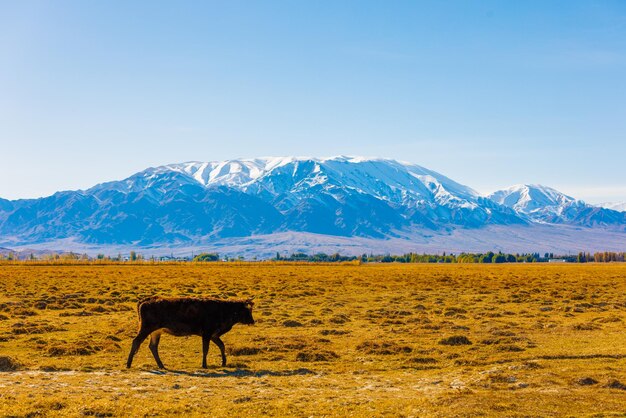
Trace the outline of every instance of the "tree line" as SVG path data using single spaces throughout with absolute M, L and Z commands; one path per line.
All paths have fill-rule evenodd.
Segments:
M 625 262 L 625 252 L 609 252 L 583 253 L 576 255 L 556 255 L 552 253 L 516 253 L 488 252 L 484 253 L 469 253 L 463 252 L 459 254 L 437 254 L 415 253 L 411 252 L 400 255 L 384 255 L 364 254 L 360 256 L 343 256 L 338 253 L 331 254 L 319 253 L 312 255 L 300 252 L 287 256 L 281 256 L 278 252 L 272 260 L 279 261 L 329 262 L 359 261 L 365 263 L 371 262 L 386 263 L 396 262 L 401 263 L 521 263 L 558 261 L 567 262 Z
M 283 255 L 277 252 L 275 256 L 267 261 L 324 263 L 345 262 L 378 263 L 518 263 L 527 263 L 555 261 L 580 263 L 593 262 L 624 262 L 626 258 L 626 252 L 580 252 L 576 255 L 556 255 L 552 253 L 507 253 L 490 251 L 485 253 L 477 253 L 463 252 L 459 254 L 450 253 L 432 254 L 411 252 L 400 255 L 387 255 L 364 254 L 360 256 L 346 256 L 339 253 L 328 254 L 324 253 L 317 253 L 312 255 L 301 252 Z M 247 260 L 243 257 L 221 256 L 217 253 L 203 252 L 191 257 L 159 256 L 152 256 L 148 258 L 135 251 L 130 251 L 128 255 L 119 254 L 115 256 L 99 254 L 94 257 L 72 252 L 37 256 L 33 254 L 25 255 L 11 252 L 0 254 L 0 261 L 35 261 L 57 263 L 74 263 L 93 262 L 97 263 L 154 262 L 197 262 L 238 261 L 258 261 L 256 257 Z

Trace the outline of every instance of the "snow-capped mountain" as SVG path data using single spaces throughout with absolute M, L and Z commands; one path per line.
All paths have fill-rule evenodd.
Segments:
M 326 159 L 298 157 L 243 159 L 218 162 L 192 162 L 149 168 L 126 179 L 99 184 L 87 190 L 60 192 L 46 198 L 11 201 L 0 199 L 0 244 L 12 247 L 65 240 L 96 245 L 134 245 L 138 246 L 193 245 L 238 237 L 266 236 L 281 233 L 319 234 L 315 236 L 356 237 L 371 239 L 411 239 L 418 234 L 421 238 L 463 230 L 479 230 L 489 227 L 532 227 L 535 223 L 591 226 L 610 225 L 623 229 L 626 214 L 590 206 L 549 188 L 538 186 L 518 186 L 484 197 L 472 189 L 424 167 L 394 160 L 340 156 Z
M 232 188 L 248 193 L 272 198 L 287 193 L 306 193 L 316 186 L 348 188 L 392 203 L 409 205 L 427 200 L 445 203 L 455 203 L 473 208 L 471 201 L 481 197 L 477 192 L 440 174 L 417 165 L 399 162 L 394 160 L 355 158 L 341 156 L 324 159 L 301 157 L 267 158 L 232 160 L 220 162 L 193 162 L 174 164 L 148 169 L 122 182 L 111 182 L 91 189 L 112 188 L 123 190 L 124 185 L 128 191 L 154 186 L 162 176 L 177 173 L 196 183 L 208 188 L 213 188 L 221 186 Z
M 549 213 L 553 215 L 560 215 L 564 208 L 576 202 L 575 199 L 549 187 L 538 185 L 534 185 L 518 184 L 505 189 L 496 191 L 487 196 L 492 200 L 498 203 L 512 208 L 518 212 L 530 215 L 540 213 L 542 214 Z
M 583 226 L 608 225 L 622 225 L 626 222 L 626 218 L 623 213 L 587 204 L 583 201 L 577 200 L 554 189 L 546 186 L 521 184 L 512 186 L 506 189 L 495 191 L 487 197 L 497 203 L 511 208 L 520 214 L 526 215 L 534 221 L 555 224 L 566 224 Z
M 104 197 L 112 193 L 148 195 L 152 198 L 198 190 L 217 192 L 223 190 L 235 191 L 274 207 L 280 214 L 278 224 L 273 224 L 273 230 L 294 230 L 334 235 L 384 237 L 413 225 L 436 229 L 450 224 L 472 227 L 488 224 L 525 223 L 515 212 L 483 198 L 475 191 L 431 170 L 415 165 L 390 160 L 342 157 L 323 159 L 300 157 L 246 159 L 204 163 L 194 162 L 175 164 L 148 169 L 120 182 L 104 183 L 85 192 Z

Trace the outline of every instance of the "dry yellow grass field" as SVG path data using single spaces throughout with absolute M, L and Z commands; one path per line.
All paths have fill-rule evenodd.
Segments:
M 84 265 L 70 266 L 0 265 L 0 416 L 13 416 L 292 415 L 301 416 L 625 416 L 626 410 L 626 264 L 546 265 L 280 265 L 256 263 L 200 265 Z M 212 296 L 232 298 L 256 295 L 255 326 L 236 325 L 224 338 L 230 365 L 220 368 L 219 350 L 212 344 L 209 353 L 210 369 L 201 369 L 201 338 L 162 336 L 160 352 L 167 371 L 158 370 L 145 341 L 131 369 L 124 368 L 131 341 L 137 330 L 136 300 L 152 294 L 165 296 Z

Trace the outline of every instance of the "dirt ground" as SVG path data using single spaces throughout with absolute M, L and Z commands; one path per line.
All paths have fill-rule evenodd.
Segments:
M 70 265 L 0 265 L 0 416 L 154 416 L 193 415 L 400 416 L 626 416 L 626 263 L 590 264 L 434 265 L 422 264 L 332 265 L 252 263 L 210 263 L 204 264 Z M 160 351 L 167 370 L 158 370 L 145 342 L 129 370 L 124 366 L 137 326 L 136 300 L 154 294 L 165 296 L 208 296 L 234 299 L 256 295 L 255 326 L 236 325 L 225 337 L 229 365 L 221 367 L 218 347 L 209 348 L 209 369 L 201 369 L 201 338 L 162 336 Z

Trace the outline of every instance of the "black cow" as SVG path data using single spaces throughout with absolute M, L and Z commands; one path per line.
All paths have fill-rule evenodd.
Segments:
M 224 300 L 205 298 L 172 298 L 151 297 L 140 300 L 137 305 L 140 327 L 137 336 L 134 338 L 127 362 L 127 368 L 131 367 L 133 357 L 137 352 L 141 344 L 147 337 L 151 336 L 149 347 L 159 368 L 165 368 L 159 357 L 158 348 L 161 333 L 165 332 L 175 336 L 182 336 L 197 335 L 202 337 L 203 349 L 202 367 L 207 368 L 206 358 L 211 340 L 220 348 L 222 359 L 222 366 L 226 365 L 225 348 L 220 336 L 226 333 L 237 323 L 248 324 L 254 324 L 252 313 L 253 304 L 252 299 L 244 300 Z

